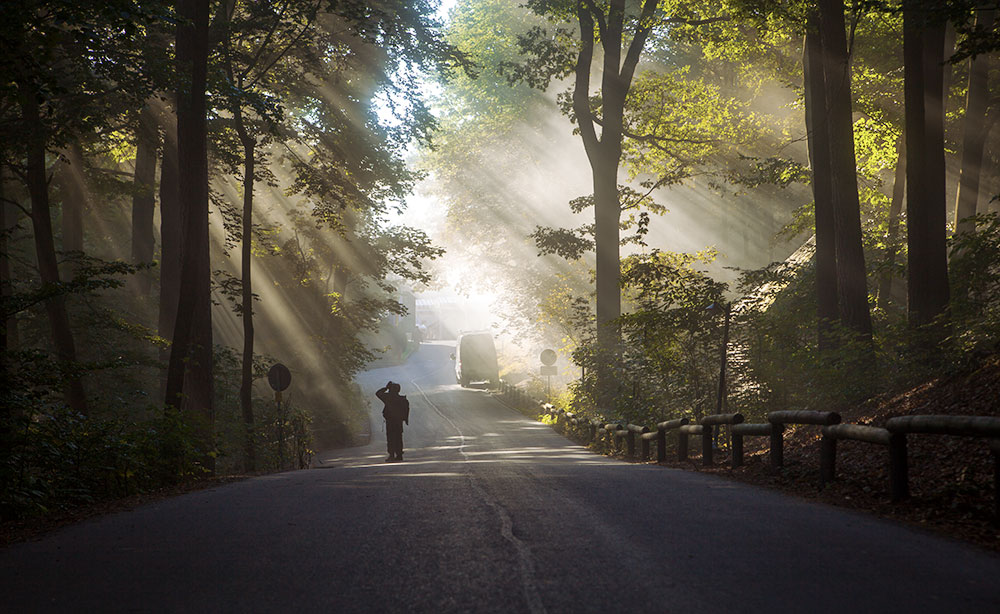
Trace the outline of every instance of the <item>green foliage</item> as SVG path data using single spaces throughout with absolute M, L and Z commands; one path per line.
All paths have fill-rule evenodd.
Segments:
M 5 217 L 3 250 L 12 271 L 4 270 L 2 311 L 8 346 L 3 349 L 3 410 L 0 414 L 4 516 L 25 515 L 128 494 L 203 475 L 197 462 L 212 455 L 220 471 L 243 471 L 246 427 L 239 411 L 240 356 L 230 348 L 215 348 L 215 424 L 188 425 L 186 416 L 159 408 L 163 351 L 170 343 L 155 332 L 157 297 L 131 283 L 139 273 L 156 282 L 157 267 L 126 263 L 131 217 L 138 109 L 156 113 L 167 143 L 171 142 L 172 93 L 185 87 L 172 57 L 176 20 L 171 3 L 119 1 L 101 3 L 15 2 L 0 7 L 0 59 L 9 69 L 0 88 L 0 156 Z M 244 239 L 275 290 L 258 282 L 255 312 L 258 335 L 292 367 L 306 392 L 278 410 L 268 396 L 253 397 L 255 450 L 263 468 L 290 467 L 309 460 L 311 418 L 316 415 L 327 429 L 358 425 L 351 378 L 375 356 L 365 338 L 385 316 L 406 311 L 395 295 L 397 286 L 429 282 L 427 263 L 443 254 L 424 232 L 390 222 L 421 175 L 409 169 L 404 158 L 414 140 L 427 144 L 436 121 L 424 102 L 423 81 L 430 72 L 450 73 L 471 67 L 464 54 L 444 40 L 433 0 L 315 1 L 213 3 L 209 73 L 208 126 L 211 203 L 222 220 L 222 258 L 213 258 L 216 289 L 242 317 L 242 283 L 228 250 Z M 72 202 L 85 203 L 85 253 L 61 253 L 62 284 L 40 284 L 30 233 L 25 231 L 25 135 L 20 106 L 27 100 L 39 102 L 47 168 L 58 176 L 50 193 L 57 249 L 60 217 Z M 241 224 L 242 195 L 226 175 L 243 179 L 247 141 L 254 141 L 255 181 L 269 208 L 245 238 Z M 66 300 L 78 356 L 75 365 L 56 359 L 46 324 L 45 303 Z M 68 413 L 60 400 L 68 379 L 85 377 L 92 409 L 87 417 Z M 223 309 L 214 309 L 216 338 L 235 345 L 238 332 Z M 210 449 L 195 449 L 194 425 L 216 433 Z M 273 360 L 255 354 L 251 374 L 258 383 Z M 295 339 L 282 339 L 289 317 L 302 320 Z M 82 152 L 82 163 L 67 164 L 66 147 Z
M 70 254 L 70 261 L 74 264 L 73 275 L 68 281 L 58 284 L 48 284 L 18 292 L 6 293 L 0 300 L 4 321 L 54 298 L 72 295 L 85 296 L 95 296 L 100 290 L 117 289 L 123 287 L 125 276 L 133 275 L 153 267 L 151 264 L 134 265 L 119 261 L 106 261 L 79 253 Z
M 953 238 L 951 245 L 951 258 L 950 273 L 953 290 L 952 305 L 954 351 L 967 360 L 975 361 L 985 355 L 1000 352 L 1000 213 L 980 214 L 974 218 L 975 230 Z
M 20 415 L 3 424 L 8 453 L 3 457 L 2 475 L 5 487 L 0 493 L 0 514 L 4 520 L 35 515 L 114 497 L 122 497 L 201 475 L 197 460 L 201 454 L 192 444 L 194 440 L 191 427 L 180 413 L 167 414 L 157 419 L 140 421 L 111 417 L 83 417 L 57 405 L 30 416 Z M 172 455 L 164 455 L 164 449 L 171 449 Z
M 549 228 L 538 226 L 529 236 L 534 241 L 540 255 L 554 254 L 567 260 L 579 260 L 587 252 L 594 251 L 593 225 L 587 225 L 577 229 Z
M 568 401 L 574 409 L 600 413 L 606 417 L 646 424 L 670 417 L 701 415 L 710 411 L 722 332 L 720 313 L 707 308 L 722 303 L 725 286 L 695 268 L 710 262 L 716 257 L 712 251 L 699 254 L 679 254 L 655 251 L 630 256 L 623 261 L 621 283 L 630 309 L 618 320 L 623 342 L 613 353 L 603 357 L 597 341 L 589 301 L 574 299 L 571 318 L 579 341 L 572 352 L 573 362 L 584 368 L 585 376 L 569 386 Z M 615 407 L 596 408 L 596 371 L 603 360 L 612 365 L 618 386 Z
M 768 134 L 762 119 L 749 110 L 749 103 L 722 94 L 720 88 L 703 79 L 691 78 L 689 66 L 671 71 L 661 72 L 647 71 L 637 76 L 628 94 L 625 121 L 625 143 L 623 155 L 631 176 L 648 173 L 656 177 L 655 184 L 659 186 L 675 185 L 691 177 L 697 172 L 711 172 L 717 161 L 732 157 L 741 145 L 754 144 L 759 146 Z

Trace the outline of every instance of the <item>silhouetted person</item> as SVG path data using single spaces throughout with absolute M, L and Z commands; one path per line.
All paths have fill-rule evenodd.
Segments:
M 404 422 L 408 425 L 409 405 L 407 397 L 399 395 L 400 384 L 389 381 L 386 386 L 375 392 L 377 398 L 385 404 L 382 414 L 385 420 L 386 428 L 388 457 L 385 462 L 393 462 L 402 461 L 403 449 L 402 435 Z

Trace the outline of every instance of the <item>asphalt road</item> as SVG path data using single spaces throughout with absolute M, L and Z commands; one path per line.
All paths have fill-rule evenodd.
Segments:
M 363 374 L 362 385 L 369 394 L 389 380 L 400 381 L 411 402 L 411 425 L 404 435 L 406 463 L 385 464 L 379 402 L 372 400 L 373 440 L 369 446 L 318 455 L 316 469 L 267 476 L 181 496 L 60 530 L 39 541 L 0 549 L 0 611 L 159 612 L 764 612 L 1000 612 L 1000 556 L 882 521 L 700 474 L 648 465 L 628 464 L 596 456 L 498 402 L 484 390 L 464 390 L 455 385 L 447 345 L 424 345 L 407 366 L 380 369 Z

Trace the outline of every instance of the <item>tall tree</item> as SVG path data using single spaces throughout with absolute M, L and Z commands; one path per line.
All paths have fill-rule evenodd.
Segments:
M 594 232 L 596 255 L 596 313 L 597 335 L 602 356 L 598 368 L 598 404 L 607 407 L 613 406 L 616 385 L 611 369 L 620 339 L 615 323 L 621 315 L 620 260 L 620 226 L 622 209 L 619 196 L 618 175 L 622 152 L 626 100 L 640 59 L 650 34 L 658 23 L 659 0 L 647 0 L 632 6 L 624 0 L 611 0 L 607 2 L 552 0 L 534 0 L 526 4 L 537 13 L 556 19 L 576 22 L 579 38 L 578 42 L 560 47 L 540 28 L 521 40 L 521 46 L 535 55 L 534 66 L 519 77 L 546 88 L 552 77 L 570 72 L 574 77 L 571 101 L 572 112 L 591 167 L 595 223 Z M 599 103 L 596 109 L 590 86 L 598 73 L 600 77 Z M 595 67 L 595 54 L 599 44 L 601 53 L 600 65 Z
M 969 74 L 966 107 L 963 122 L 962 158 L 959 185 L 956 200 L 955 210 L 956 234 L 973 231 L 975 226 L 967 219 L 976 214 L 979 197 L 979 189 L 986 137 L 988 133 L 987 118 L 989 103 L 989 90 L 988 83 L 990 54 L 977 54 L 969 58 Z M 996 8 L 988 8 L 977 13 L 974 31 L 984 33 L 993 27 L 996 15 Z
M 8 315 L 8 302 L 13 293 L 13 282 L 9 254 L 9 236 L 12 230 L 9 217 L 9 204 L 6 198 L 6 176 L 4 165 L 0 163 L 0 302 L 3 306 L 0 324 L 0 381 L 6 389 L 8 385 L 8 351 L 14 347 L 17 333 L 16 329 L 17 323 L 16 318 Z M 8 415 L 0 412 L 0 428 L 3 428 L 3 424 Z M 3 412 L 7 411 L 6 405 Z
M 315 20 L 320 5 L 314 1 L 276 3 L 235 1 L 225 8 L 226 14 L 222 16 L 229 111 L 241 149 L 243 199 L 241 214 L 241 300 L 239 310 L 243 326 L 243 350 L 241 370 L 240 405 L 246 431 L 245 457 L 248 470 L 253 470 L 255 463 L 253 436 L 254 419 L 252 401 L 255 330 L 254 325 L 252 266 L 254 184 L 258 180 L 257 159 L 259 148 L 275 130 L 282 113 L 276 90 L 282 89 L 281 81 L 307 78 L 301 71 L 290 73 L 287 68 L 288 61 L 297 56 L 292 47 L 312 48 Z
M 159 191 L 160 211 L 160 292 L 158 325 L 157 329 L 160 337 L 168 340 L 173 338 L 181 285 L 180 277 L 182 253 L 182 220 L 180 206 L 180 183 L 178 165 L 177 130 L 177 119 L 174 110 L 165 106 L 159 108 L 158 119 L 163 136 L 161 171 Z
M 843 0 L 819 0 L 819 32 L 822 43 L 826 112 L 830 154 L 829 158 L 837 264 L 837 287 L 841 322 L 860 339 L 870 343 L 872 331 L 862 239 L 852 114 L 851 77 L 846 35 Z
M 620 235 L 621 207 L 618 190 L 618 172 L 622 149 L 624 108 L 627 95 L 646 41 L 654 25 L 653 17 L 658 4 L 658 0 L 644 0 L 640 14 L 634 19 L 630 42 L 626 40 L 626 1 L 612 0 L 606 10 L 599 10 L 594 3 L 577 2 L 577 16 L 582 44 L 574 70 L 573 109 L 592 171 L 594 193 L 596 266 L 596 315 L 599 344 L 609 353 L 617 344 L 618 334 L 613 324 L 621 315 L 620 262 Z M 595 36 L 598 36 L 603 53 L 603 65 L 601 71 L 601 116 L 597 118 L 591 108 L 590 87 L 593 71 Z M 605 381 L 598 383 L 605 405 L 612 392 L 611 372 L 604 372 Z M 599 121 L 601 129 L 599 137 L 596 128 Z
M 837 269 L 833 196 L 831 184 L 830 153 L 826 99 L 826 86 L 823 62 L 823 48 L 819 33 L 818 19 L 814 13 L 809 21 L 809 30 L 805 38 L 803 59 L 805 118 L 811 167 L 815 215 L 818 340 L 820 349 L 828 349 L 834 341 L 830 334 L 832 324 L 839 321 Z
M 27 159 L 25 176 L 31 203 L 31 219 L 39 272 L 43 285 L 55 289 L 61 284 L 54 242 L 49 197 L 46 160 L 47 137 L 41 114 L 40 93 L 34 84 L 26 80 L 19 83 L 21 118 L 27 132 L 26 149 Z M 66 308 L 65 295 L 56 291 L 46 302 L 46 309 L 51 329 L 53 343 L 66 380 L 66 402 L 74 410 L 85 414 L 87 410 L 87 401 L 81 378 L 76 372 L 76 347 Z
M 178 71 L 181 81 L 177 96 L 177 141 L 178 179 L 184 186 L 180 193 L 182 251 L 180 280 L 182 291 L 179 297 L 166 382 L 166 402 L 169 407 L 186 410 L 194 418 L 206 453 L 202 461 L 207 471 L 214 471 L 214 461 L 208 452 L 211 445 L 214 425 L 213 396 L 213 352 L 211 306 L 208 178 L 207 147 L 206 89 L 209 46 L 209 0 L 179 0 L 176 51 Z
M 903 206 L 906 182 L 906 156 L 905 133 L 897 142 L 897 160 L 894 171 L 893 185 L 888 216 L 885 259 L 883 263 L 883 270 L 880 276 L 878 290 L 878 305 L 880 309 L 886 309 L 891 294 L 892 282 L 894 277 L 893 270 L 896 265 L 896 260 L 899 249 L 899 235 L 901 224 L 901 215 Z
M 31 217 L 40 279 L 44 288 L 53 294 L 46 303 L 55 352 L 66 375 L 66 401 L 76 411 L 86 412 L 86 399 L 76 363 L 76 346 L 66 310 L 65 295 L 57 264 L 50 202 L 47 154 L 68 150 L 73 158 L 75 145 L 102 128 L 109 128 L 136 99 L 148 95 L 148 81 L 135 68 L 136 33 L 158 17 L 161 6 L 156 2 L 137 4 L 131 0 L 114 0 L 103 3 L 30 2 L 17 0 L 4 3 L 4 18 L 0 24 L 0 59 L 8 73 L 1 90 L 6 104 L 0 106 L 7 115 L 17 108 L 17 122 L 8 116 L 3 124 L 4 134 L 0 142 L 11 168 L 27 186 L 31 205 Z M 82 247 L 78 227 L 72 228 L 66 248 Z M 80 173 L 81 161 L 73 171 L 74 177 Z
M 917 327 L 929 325 L 945 313 L 950 297 L 947 264 L 943 99 L 944 21 L 934 12 L 932 3 L 921 0 L 907 0 L 904 4 L 904 86 L 907 171 L 908 281 L 908 310 L 910 326 Z
M 136 263 L 150 263 L 154 257 L 154 247 L 155 180 L 157 157 L 159 146 L 159 130 L 154 112 L 147 104 L 140 112 L 135 130 L 135 161 L 133 178 L 131 252 L 132 261 Z M 138 289 L 143 296 L 148 295 L 151 288 L 151 276 L 145 271 L 138 276 Z
M 79 142 L 75 142 L 63 152 L 66 158 L 65 163 L 60 165 L 59 172 L 60 177 L 62 209 L 61 213 L 62 229 L 62 250 L 66 252 L 75 251 L 80 252 L 84 251 L 84 235 L 83 220 L 88 198 L 88 188 L 85 180 L 84 167 L 84 155 Z

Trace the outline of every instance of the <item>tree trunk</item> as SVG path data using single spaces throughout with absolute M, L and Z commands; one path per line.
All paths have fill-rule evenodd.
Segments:
M 209 0 L 179 0 L 178 15 L 183 21 L 177 30 L 176 56 L 182 83 L 178 93 L 177 126 L 178 172 L 185 189 L 179 190 L 182 215 L 183 251 L 181 265 L 181 287 L 167 376 L 166 399 L 169 408 L 183 408 L 194 420 L 204 454 L 202 461 L 207 471 L 214 472 L 214 461 L 209 453 L 213 445 L 214 416 L 213 407 L 213 349 L 212 345 L 208 197 L 206 93 L 209 9 Z
M 86 206 L 88 190 L 84 176 L 84 161 L 81 147 L 77 142 L 70 146 L 66 152 L 68 163 L 60 169 L 62 194 L 62 252 L 68 252 L 75 251 L 80 252 L 84 250 L 83 237 L 83 217 Z
M 0 163 L 0 299 L 6 312 L 7 301 L 12 294 L 12 281 L 8 251 L 8 205 L 5 199 L 5 185 L 4 166 Z M 11 323 L 16 323 L 14 316 L 6 319 L 0 325 L 0 384 L 4 390 L 10 390 L 10 383 L 8 373 L 7 352 L 11 349 L 10 336 Z M 10 410 L 7 403 L 0 403 L 0 429 L 4 429 L 0 436 L 0 446 L 6 443 L 7 428 L 9 424 Z
M 872 331 L 862 239 L 853 128 L 850 77 L 845 29 L 843 0 L 821 0 L 820 5 L 820 35 L 823 49 L 827 115 L 829 133 L 831 180 L 833 197 L 837 268 L 837 281 L 841 322 L 862 341 L 870 345 Z
M 614 322 L 621 314 L 620 265 L 620 225 L 621 209 L 617 183 L 617 175 L 621 157 L 624 103 L 628 88 L 619 76 L 623 32 L 624 2 L 612 2 L 607 19 L 607 39 L 601 41 L 604 52 L 604 66 L 601 86 L 602 108 L 602 132 L 595 156 L 590 156 L 593 179 L 595 211 L 596 289 L 596 316 L 599 339 L 604 350 L 614 352 L 618 344 L 619 334 Z
M 930 23 L 915 1 L 904 7 L 904 64 L 905 126 L 907 138 L 908 310 L 910 326 L 917 327 L 929 325 L 945 313 L 949 300 L 946 242 L 945 168 L 944 157 L 942 86 L 943 72 L 944 24 Z M 939 329 L 928 342 L 933 343 L 946 333 Z
M 158 332 L 163 339 L 172 339 L 180 291 L 180 275 L 182 248 L 183 244 L 181 231 L 182 219 L 179 200 L 179 185 L 177 151 L 177 132 L 176 117 L 170 110 L 164 109 L 159 118 L 164 135 L 159 195 L 160 199 L 160 241 L 161 245 L 160 262 L 160 295 Z
M 10 249 L 9 234 L 17 224 L 14 206 L 7 202 L 6 183 L 6 176 L 4 172 L 4 166 L 0 163 L 0 294 L 5 302 L 13 293 L 13 281 L 8 250 Z M 1 349 L 6 350 L 15 349 L 18 345 L 18 321 L 16 315 L 12 315 L 3 324 Z
M 809 155 L 811 164 L 815 214 L 817 315 L 818 319 L 818 344 L 821 351 L 832 349 L 837 345 L 835 336 L 831 334 L 833 324 L 839 320 L 836 248 L 831 178 L 829 134 L 827 129 L 826 96 L 825 78 L 822 65 L 823 49 L 818 33 L 818 21 L 815 15 L 810 20 L 810 24 L 804 47 L 804 80 L 805 108 Z
M 587 7 L 581 2 L 576 6 L 581 32 L 581 48 L 576 63 L 573 107 L 593 175 L 595 214 L 596 285 L 596 313 L 599 354 L 597 368 L 597 398 L 601 409 L 612 410 L 618 385 L 613 368 L 620 350 L 620 333 L 613 323 L 621 314 L 620 267 L 620 222 L 621 210 L 617 185 L 617 176 L 622 147 L 624 104 L 645 42 L 653 26 L 652 19 L 659 0 L 646 0 L 642 3 L 640 20 L 623 56 L 624 29 L 626 1 L 611 0 L 606 14 L 598 15 L 596 6 Z M 604 22 L 601 43 L 603 51 L 601 136 L 597 137 L 594 118 L 590 109 L 589 90 L 595 39 L 594 33 L 595 17 Z
M 962 163 L 955 210 L 956 234 L 975 231 L 974 223 L 966 219 L 976 214 L 979 197 L 979 186 L 987 129 L 986 119 L 989 103 L 988 75 L 990 54 L 983 54 L 970 58 L 969 75 L 966 109 L 963 126 Z M 987 30 L 991 28 L 995 19 L 996 9 L 989 9 L 977 14 L 976 30 Z
M 593 168 L 593 183 L 595 198 L 596 293 L 596 314 L 598 329 L 598 336 L 608 342 L 607 347 L 614 347 L 617 337 L 616 328 L 613 323 L 621 315 L 620 268 L 620 238 L 619 233 L 621 212 L 617 187 L 617 176 L 618 166 L 608 153 L 601 157 L 606 159 Z
M 244 149 L 244 163 L 241 261 L 242 281 L 242 314 L 244 337 L 244 344 L 241 371 L 240 405 L 246 431 L 245 450 L 246 465 L 249 472 L 255 470 L 254 429 L 254 419 L 252 399 L 254 341 L 253 298 L 251 270 L 252 238 L 253 227 L 252 222 L 255 171 L 255 157 L 256 139 L 248 134 L 243 117 L 242 110 L 237 102 L 234 109 L 234 116 L 237 132 Z
M 12 294 L 12 281 L 8 251 L 8 204 L 6 200 L 4 165 L 0 163 L 0 302 L 6 312 L 7 302 Z M 16 325 L 16 316 L 11 316 L 0 323 L 0 389 L 4 397 L 15 389 L 10 378 L 10 367 L 8 361 L 8 352 L 13 349 L 12 330 Z M 14 432 L 13 418 L 14 414 L 12 405 L 4 398 L 0 398 L 0 462 L 7 468 L 13 450 L 12 436 Z
M 27 185 L 31 203 L 31 217 L 38 268 L 43 286 L 56 287 L 61 283 L 53 236 L 46 170 L 46 142 L 41 119 L 37 92 L 22 85 L 20 95 L 22 122 L 27 131 Z M 83 384 L 76 370 L 76 349 L 66 309 L 65 295 L 57 294 L 45 302 L 46 310 L 50 325 L 53 343 L 65 383 L 65 400 L 71 409 L 85 415 L 87 411 L 87 403 Z
M 147 106 L 141 110 L 136 133 L 136 150 L 132 205 L 132 235 L 131 258 L 134 263 L 151 263 L 154 258 L 154 240 L 153 227 L 155 203 L 155 179 L 157 152 L 159 141 L 158 129 L 153 111 Z M 138 274 L 136 286 L 142 296 L 148 296 L 151 286 L 151 276 L 149 271 L 143 271 Z
M 878 308 L 884 310 L 888 306 L 888 302 L 891 295 L 893 275 L 898 247 L 900 222 L 906 183 L 906 144 L 905 133 L 897 140 L 897 162 L 894 174 L 893 188 L 888 216 L 888 220 L 885 261 L 879 283 L 878 296 Z

